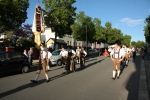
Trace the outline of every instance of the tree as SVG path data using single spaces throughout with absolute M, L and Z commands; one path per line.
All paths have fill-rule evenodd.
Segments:
M 144 32 L 145 30 L 144 35 L 147 43 L 148 41 L 150 44 L 150 14 L 145 20 L 146 27 L 145 25 L 144 30 Z
M 29 49 L 30 47 L 34 47 L 35 45 L 34 40 L 33 39 L 19 38 L 16 42 L 15 47 L 16 52 L 17 51 L 21 51 L 20 52 L 24 50 L 25 49 Z
M 136 41 L 132 41 L 131 44 L 131 46 L 137 46 L 137 45 Z
M 122 45 L 127 45 L 125 46 L 130 47 L 131 37 L 131 36 L 126 34 L 125 36 L 124 34 L 121 42 Z
M 27 11 L 26 13 L 28 6 L 29 8 L 29 0 L 0 0 L 0 27 L 1 25 L 0 29 L 0 33 L 6 31 L 11 31 L 19 27 L 19 25 L 20 27 L 22 23 L 24 23 L 27 18 Z
M 100 43 L 101 42 L 105 42 L 106 38 L 105 37 L 105 28 L 101 26 L 101 21 L 99 20 L 101 19 L 95 18 L 93 21 L 95 27 L 95 31 L 96 33 L 94 37 L 97 42 Z
M 94 35 L 95 37 L 95 28 L 92 18 L 88 16 L 87 17 L 83 11 L 81 12 L 78 13 L 80 14 L 77 14 L 75 21 L 75 23 L 71 26 L 72 30 L 72 34 L 75 39 L 81 41 L 86 41 L 87 39 L 87 45 L 89 41 L 90 43 L 95 42 Z
M 138 40 L 136 43 L 137 45 L 136 46 L 137 48 L 141 48 L 147 45 L 146 44 L 146 43 L 142 41 Z
M 20 26 L 18 30 L 16 30 L 15 34 L 17 37 L 28 38 L 33 38 L 33 34 L 31 29 L 32 25 L 28 24 L 23 24 L 23 26 Z
M 119 30 L 116 28 L 110 28 L 107 34 L 107 43 L 112 45 L 112 44 L 116 43 L 116 42 L 120 44 L 122 39 L 123 33 L 122 34 L 121 30 Z
M 108 43 L 108 39 L 111 35 L 111 32 L 110 31 L 112 26 L 111 22 L 106 22 L 105 25 L 105 29 L 106 27 L 105 32 L 105 38 L 106 36 L 105 42 Z
M 75 14 L 76 8 L 72 6 L 76 1 L 77 0 L 56 0 L 58 1 L 54 0 L 43 0 L 43 2 L 45 6 L 45 22 L 46 26 L 51 28 L 54 33 L 55 31 L 55 39 L 54 48 L 55 50 L 56 41 L 57 43 L 56 38 L 57 36 L 62 37 L 66 34 L 71 34 L 72 32 L 71 27 L 70 27 L 74 22 L 75 18 L 74 18 L 76 14 L 76 12 Z

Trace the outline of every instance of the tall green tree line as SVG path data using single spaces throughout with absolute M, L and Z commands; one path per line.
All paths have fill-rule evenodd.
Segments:
M 145 25 L 144 30 L 144 34 L 146 41 L 146 42 L 150 43 L 150 14 L 145 20 L 146 27 Z
M 105 43 L 110 44 L 110 45 L 115 43 L 117 42 L 121 44 L 123 44 L 129 46 L 130 46 L 131 38 L 132 38 L 131 36 L 126 34 L 125 35 L 121 32 L 122 31 L 116 28 L 112 28 L 112 26 L 111 22 L 107 22 L 106 21 L 105 26 L 101 26 L 101 20 L 98 18 L 96 18 L 92 19 L 91 17 L 84 15 L 86 14 L 82 11 L 80 12 L 76 15 L 75 23 L 71 26 L 72 30 L 72 34 L 75 39 L 78 40 L 82 41 L 86 41 L 86 40 L 91 43 L 96 42 L 100 43 L 101 42 Z

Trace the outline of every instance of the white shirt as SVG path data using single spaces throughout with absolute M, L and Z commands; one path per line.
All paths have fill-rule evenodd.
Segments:
M 126 52 L 125 53 L 123 49 L 118 50 L 120 49 L 119 48 L 115 49 L 115 48 L 111 51 L 110 55 L 114 56 L 112 57 L 114 58 L 118 58 L 118 55 L 120 59 Z
M 128 48 L 128 51 L 131 52 L 133 50 L 130 48 Z
M 76 54 L 74 50 L 68 50 L 68 52 L 71 52 L 75 55 Z
M 28 57 L 27 53 L 25 51 L 23 54 Z
M 61 57 L 62 56 L 66 56 L 68 52 L 64 50 L 60 52 Z
M 76 49 L 76 53 L 79 54 L 80 54 L 81 49 Z
M 41 51 L 41 58 L 45 59 L 46 57 L 47 59 L 47 50 L 48 52 L 47 48 L 42 48 Z
M 52 55 L 50 51 L 46 51 L 48 52 L 48 56 L 47 56 L 49 60 L 52 56 Z
M 107 50 L 110 52 L 113 50 L 110 48 Z
M 135 48 L 133 46 L 132 51 L 133 52 L 135 52 Z
M 85 55 L 86 57 L 87 53 L 88 52 L 83 51 L 83 52 Z

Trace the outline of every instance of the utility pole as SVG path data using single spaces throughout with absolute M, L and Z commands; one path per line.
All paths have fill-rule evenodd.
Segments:
M 87 24 L 86 26 L 86 51 L 88 46 L 87 37 Z

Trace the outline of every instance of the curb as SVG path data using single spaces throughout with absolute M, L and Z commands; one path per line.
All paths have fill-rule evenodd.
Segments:
M 145 67 L 144 61 L 141 57 L 141 65 L 140 74 L 139 87 L 138 96 L 138 100 L 149 100 L 149 94 L 147 82 L 146 72 Z

